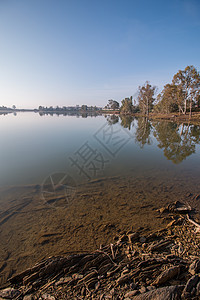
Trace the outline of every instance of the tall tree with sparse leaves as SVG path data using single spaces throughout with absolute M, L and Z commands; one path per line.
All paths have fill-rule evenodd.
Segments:
M 192 113 L 192 105 L 196 103 L 197 103 L 198 100 L 200 95 L 200 75 L 196 68 L 193 66 L 188 66 L 183 70 L 179 70 L 179 72 L 178 73 L 174 75 L 172 82 L 175 85 L 180 89 L 181 89 L 184 96 L 183 105 L 183 114 L 187 114 L 186 113 L 188 107 L 190 112 L 190 117 Z
M 151 85 L 147 80 L 143 86 L 139 86 L 138 91 L 138 99 L 140 111 L 145 115 L 148 116 L 149 114 L 149 113 L 153 107 L 153 104 L 155 100 L 154 96 L 156 89 L 156 87 Z

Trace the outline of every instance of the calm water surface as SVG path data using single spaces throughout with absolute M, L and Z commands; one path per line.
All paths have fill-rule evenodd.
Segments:
M 200 154 L 199 142 L 200 132 L 200 127 L 186 124 L 175 124 L 167 121 L 161 122 L 150 122 L 144 119 L 134 120 L 130 117 L 122 120 L 115 116 L 82 117 L 57 115 L 51 116 L 41 116 L 35 113 L 18 113 L 18 115 L 9 114 L 5 116 L 0 116 L 0 134 L 1 138 L 0 157 L 0 186 L 35 184 L 42 184 L 44 180 L 48 175 L 59 172 L 70 173 L 74 178 L 76 182 L 93 179 L 101 176 L 119 175 L 131 172 L 139 172 L 144 173 L 148 170 L 161 170 L 169 169 L 178 172 L 189 171 L 198 174 L 200 170 L 199 160 Z M 74 160 L 78 160 L 76 164 L 72 164 Z M 84 156 L 84 152 L 88 154 Z
M 178 200 L 190 203 L 196 210 L 199 217 L 200 206 L 196 197 L 200 192 L 200 126 L 185 123 L 179 124 L 167 121 L 150 121 L 144 118 L 135 119 L 131 117 L 103 116 L 92 117 L 81 116 L 45 115 L 41 116 L 35 113 L 18 113 L 17 116 L 10 114 L 4 116 L 0 115 L 0 227 L 0 285 L 6 284 L 8 278 L 18 272 L 51 255 L 61 255 L 94 250 L 101 244 L 110 243 L 116 235 L 129 230 L 136 230 L 140 227 L 144 228 L 144 232 L 151 231 L 166 225 L 169 220 L 161 218 L 156 209 L 169 203 Z

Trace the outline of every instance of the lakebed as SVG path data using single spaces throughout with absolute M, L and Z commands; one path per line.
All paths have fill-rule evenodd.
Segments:
M 150 121 L 143 118 L 138 120 L 130 118 L 120 120 L 118 116 L 113 116 L 90 118 L 40 116 L 33 114 L 32 118 L 25 114 L 20 116 L 2 116 L 2 142 L 1 155 L 2 161 L 0 177 L 1 181 L 0 194 L 0 276 L 1 286 L 6 285 L 8 278 L 32 266 L 37 262 L 52 256 L 85 253 L 99 249 L 101 245 L 106 245 L 113 242 L 115 238 L 125 232 L 141 230 L 146 234 L 165 227 L 170 221 L 168 216 L 160 215 L 156 209 L 178 200 L 188 204 L 196 210 L 195 218 L 197 222 L 200 220 L 199 189 L 200 168 L 199 163 L 199 126 L 185 123 L 180 124 L 164 121 Z M 82 151 L 86 145 L 89 155 L 100 155 L 92 157 L 98 162 L 96 174 L 92 160 L 87 174 L 75 164 Z M 88 167 L 88 161 L 80 166 Z M 3 130 L 7 127 L 7 133 Z

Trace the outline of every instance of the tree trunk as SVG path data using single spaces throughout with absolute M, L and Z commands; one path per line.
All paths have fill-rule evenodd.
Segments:
M 190 112 L 189 116 L 191 119 L 192 113 L 192 99 L 190 99 Z
M 146 104 L 147 102 L 147 117 L 149 114 L 149 104 L 148 106 L 149 102 L 148 104 L 148 98 Z
M 187 100 L 185 100 L 184 106 L 184 110 L 183 114 L 186 114 L 187 106 Z

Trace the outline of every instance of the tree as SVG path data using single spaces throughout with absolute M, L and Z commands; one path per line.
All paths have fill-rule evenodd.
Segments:
M 179 113 L 182 108 L 181 107 L 183 96 L 181 92 L 177 86 L 173 84 L 169 84 L 165 85 L 163 90 L 157 97 L 157 102 L 158 102 L 154 107 L 154 111 L 159 112 L 166 113 L 170 113 L 178 110 L 179 108 Z
M 200 135 L 200 131 L 198 127 L 193 126 L 184 124 L 179 125 L 175 123 L 164 121 L 158 122 L 153 123 L 154 127 L 154 135 L 157 139 L 159 148 L 163 149 L 164 155 L 175 164 L 179 164 L 189 156 L 195 152 L 196 145 Z
M 116 101 L 111 99 L 107 101 L 109 102 L 108 103 L 107 108 L 114 110 L 119 109 L 119 103 Z
M 14 104 L 12 107 L 15 111 L 16 107 Z
M 113 125 L 117 123 L 118 123 L 119 119 L 119 117 L 115 115 L 111 114 L 113 115 L 107 117 L 107 121 L 109 125 Z
M 149 123 L 149 119 L 146 117 L 139 117 L 138 119 L 136 131 L 135 136 L 136 140 L 139 144 L 141 148 L 143 148 L 145 144 L 150 145 L 152 141 L 151 140 L 150 135 L 152 127 L 150 121 Z
M 121 115 L 121 126 L 125 127 L 123 128 L 128 128 L 130 131 L 131 127 L 132 125 L 133 127 L 133 123 L 134 117 L 130 115 L 126 116 L 127 115 Z
M 126 98 L 122 100 L 122 104 L 120 110 L 121 113 L 126 114 L 131 114 L 133 111 L 132 97 L 128 98 Z
M 87 105 L 82 105 L 81 108 L 82 111 L 87 111 L 88 109 Z
M 188 66 L 184 69 L 186 70 L 181 70 L 176 74 L 175 74 L 173 78 L 172 83 L 178 87 L 178 89 L 182 91 L 183 97 L 183 106 L 182 111 L 183 109 L 183 114 L 186 114 L 187 109 L 189 106 L 190 116 L 191 118 L 192 110 L 192 105 L 197 103 L 200 93 L 200 75 L 199 73 L 194 66 Z
M 153 107 L 153 102 L 155 101 L 154 96 L 154 95 L 156 88 L 155 86 L 151 86 L 151 85 L 147 80 L 143 86 L 139 86 L 138 91 L 138 99 L 140 110 L 142 113 L 148 116 L 150 111 Z

